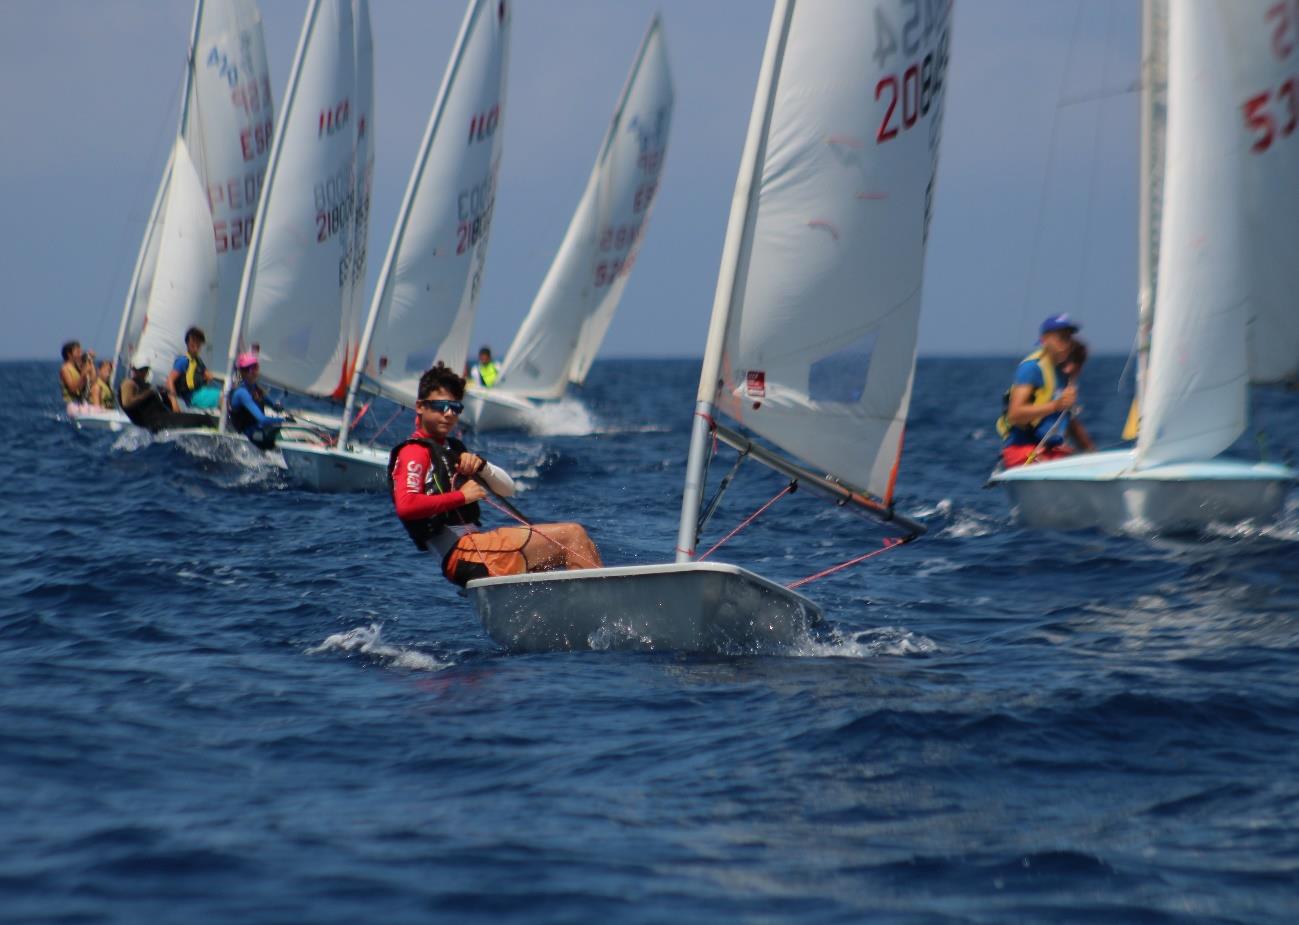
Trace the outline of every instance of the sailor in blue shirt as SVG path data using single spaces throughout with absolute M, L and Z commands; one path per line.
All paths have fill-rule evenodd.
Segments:
M 1040 348 L 1023 359 L 1016 370 L 1010 390 L 1006 393 L 1004 413 L 997 423 L 998 432 L 1003 437 L 1002 463 L 1008 468 L 1034 461 L 1060 458 L 1073 452 L 1065 440 L 1070 437 L 1082 449 L 1088 451 L 1095 449 L 1090 437 L 1072 415 L 1077 399 L 1076 375 L 1081 362 L 1075 354 L 1085 355 L 1085 349 L 1073 338 L 1079 327 L 1064 313 L 1045 318 L 1040 328 Z
M 232 427 L 242 433 L 261 449 L 272 449 L 280 426 L 286 422 L 286 418 L 270 416 L 264 412 L 269 402 L 264 392 L 256 383 L 259 373 L 259 356 L 253 352 L 245 352 L 238 357 L 236 364 L 240 377 L 240 383 L 230 396 L 228 416 Z M 273 405 L 273 410 L 281 410 Z

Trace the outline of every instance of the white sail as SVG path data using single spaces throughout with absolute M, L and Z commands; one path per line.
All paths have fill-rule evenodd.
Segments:
M 1248 379 L 1246 332 L 1249 306 L 1248 289 L 1243 275 L 1242 226 L 1239 207 L 1246 142 L 1239 127 L 1239 109 L 1233 94 L 1223 33 L 1222 4 L 1204 0 L 1172 5 L 1170 11 L 1167 151 L 1157 296 L 1147 385 L 1142 401 L 1142 426 L 1135 453 L 1138 469 L 1171 462 L 1208 459 L 1225 450 L 1245 429 Z
M 1250 321 L 1248 340 L 1251 379 L 1257 383 L 1299 378 L 1299 121 L 1299 3 L 1270 0 L 1219 0 L 1218 7 L 1229 57 L 1238 131 L 1245 135 L 1241 210 L 1245 227 L 1244 276 L 1249 287 Z
M 171 160 L 169 191 L 158 240 L 156 271 L 152 278 L 147 306 L 148 323 L 130 360 L 133 366 L 150 366 L 159 373 L 169 369 L 188 327 L 192 324 L 210 330 L 216 315 L 218 288 L 217 255 L 212 245 L 210 212 L 206 192 L 182 138 L 177 138 Z
M 343 399 L 355 368 L 364 313 L 364 295 L 367 267 L 370 207 L 374 162 L 374 99 L 373 50 L 368 0 L 353 0 L 355 29 L 356 73 L 356 121 L 355 174 L 354 181 L 356 202 L 350 249 L 349 291 L 345 307 L 344 332 L 343 376 L 333 394 L 334 399 Z
M 560 398 L 569 382 L 583 382 L 614 314 L 640 248 L 665 158 L 673 104 L 673 91 L 661 25 L 656 16 L 643 39 L 584 193 L 553 263 L 503 362 L 498 389 L 535 398 Z
M 379 279 L 367 327 L 366 372 L 373 387 L 401 401 L 414 402 L 420 374 L 438 359 L 459 372 L 466 358 L 495 201 L 502 140 L 505 78 L 510 16 L 505 0 L 471 0 L 427 127 Z
M 219 280 L 216 313 L 196 314 L 190 323 L 204 327 L 213 357 L 226 355 L 243 265 L 272 142 L 273 106 L 260 12 L 254 0 L 198 0 L 183 95 L 179 135 L 184 142 L 206 195 Z M 129 292 L 119 335 L 118 356 L 124 358 L 135 353 L 144 330 L 172 176 L 170 160 L 149 220 Z M 183 352 L 182 340 L 169 345 L 173 356 Z
M 881 2 L 869 5 L 852 0 L 792 2 L 785 31 L 777 61 L 773 96 L 756 100 L 753 119 L 770 119 L 761 147 L 760 174 L 748 197 L 739 246 L 731 266 L 724 261 L 715 311 L 727 312 L 717 376 L 711 381 L 707 358 L 699 396 L 789 452 L 845 483 L 891 501 L 893 473 L 900 451 L 914 365 L 925 243 L 938 154 L 950 21 L 950 3 Z M 733 215 L 727 247 L 738 226 Z
M 274 144 L 243 278 L 230 352 L 255 347 L 260 350 L 263 378 L 292 390 L 310 394 L 331 394 L 342 377 L 345 304 L 350 295 L 350 246 L 353 236 L 354 208 L 353 164 L 356 138 L 354 109 L 356 52 L 351 0 L 313 0 L 307 13 Z

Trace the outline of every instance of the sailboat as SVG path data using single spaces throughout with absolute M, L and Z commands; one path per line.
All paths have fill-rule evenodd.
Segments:
M 1138 401 L 1139 427 L 1135 446 L 1014 468 L 994 474 L 991 481 L 1006 486 L 1015 516 L 1028 526 L 1189 533 L 1215 524 L 1275 518 L 1297 473 L 1285 465 L 1221 457 L 1246 430 L 1249 384 L 1293 378 L 1299 371 L 1299 314 L 1293 302 L 1299 287 L 1299 131 L 1299 88 L 1293 70 L 1299 63 L 1299 8 L 1257 0 L 1147 1 L 1143 21 L 1145 63 L 1143 117 Z
M 463 422 L 478 431 L 512 428 L 525 429 L 536 422 L 539 405 L 562 398 L 569 384 L 582 385 L 618 305 L 639 252 L 665 160 L 673 103 L 673 92 L 661 22 L 656 15 L 643 38 L 602 143 L 588 183 L 557 254 L 502 363 L 498 381 L 489 389 L 469 385 Z
M 358 165 L 358 154 L 369 160 L 373 83 L 368 0 L 312 0 L 308 8 L 286 93 L 279 129 L 273 143 L 229 341 L 227 369 L 233 371 L 237 352 L 257 350 L 264 382 L 301 395 L 329 397 L 345 384 L 355 335 L 348 325 L 355 286 L 353 269 L 364 228 L 357 220 L 359 180 L 364 181 L 365 164 Z M 223 415 L 221 433 L 227 433 L 228 422 Z M 226 396 L 234 386 L 231 374 Z
M 486 257 L 502 147 L 505 79 L 510 20 L 509 7 L 501 0 L 471 0 L 433 107 L 382 268 L 358 348 L 358 370 L 349 387 L 338 437 L 327 446 L 282 443 L 279 447 L 294 478 L 312 489 L 328 491 L 380 490 L 385 486 L 388 450 L 358 443 L 352 439 L 353 418 L 360 391 L 413 407 L 421 372 L 440 360 L 455 370 L 462 366 L 468 347 Z
M 715 438 L 837 503 L 894 525 L 911 540 L 925 528 L 894 509 L 894 492 L 914 371 L 924 252 L 938 156 L 951 5 L 885 0 L 868 6 L 853 0 L 776 0 L 727 230 L 696 402 L 674 563 L 495 577 L 468 582 L 468 592 L 491 638 L 511 650 L 542 651 L 609 645 L 615 648 L 761 652 L 797 642 L 820 617 L 819 605 L 792 589 L 735 565 L 700 561 L 696 552 L 708 455 Z M 718 419 L 722 414 L 765 440 L 760 444 Z
M 197 0 L 185 72 L 178 132 L 154 202 L 128 289 L 114 350 L 115 367 L 119 382 L 132 365 L 150 365 L 155 376 L 165 376 L 184 344 L 184 333 L 191 325 L 203 328 L 216 355 L 224 355 L 255 210 L 270 153 L 274 116 L 261 16 L 255 0 Z M 95 417 L 129 423 L 121 412 L 101 413 Z

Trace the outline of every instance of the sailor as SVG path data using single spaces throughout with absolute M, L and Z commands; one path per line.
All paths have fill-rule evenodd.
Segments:
M 286 422 L 286 418 L 270 416 L 264 413 L 269 403 L 276 412 L 283 409 L 269 402 L 265 393 L 257 384 L 259 373 L 259 355 L 250 351 L 239 355 L 235 363 L 241 382 L 230 395 L 229 406 L 229 420 L 232 427 L 246 436 L 261 449 L 268 450 L 273 448 L 280 427 Z
M 514 483 L 507 473 L 468 450 L 460 440 L 450 436 L 463 410 L 465 380 L 441 363 L 424 373 L 419 382 L 416 427 L 410 437 L 392 449 L 388 467 L 388 479 L 397 515 L 419 550 L 438 555 L 445 578 L 462 586 L 474 578 L 573 568 L 599 567 L 602 563 L 597 548 L 580 524 L 566 523 L 503 527 L 488 531 L 480 530 L 480 504 L 490 491 L 504 498 L 514 493 Z
M 116 405 L 111 385 L 112 373 L 112 362 L 108 360 L 100 361 L 94 378 L 91 382 L 87 398 L 87 403 L 105 410 L 113 410 Z M 95 369 L 92 364 L 91 369 Z
M 1094 445 L 1086 431 L 1071 413 L 1077 404 L 1077 376 L 1081 363 L 1073 360 L 1077 343 L 1074 337 L 1079 328 L 1066 313 L 1047 317 L 1040 326 L 1040 347 L 1022 360 L 1017 368 L 1011 387 L 1004 397 L 1004 412 L 997 422 L 998 433 L 1003 437 L 1002 462 L 1006 469 L 1032 462 L 1062 458 L 1074 452 L 1066 440 L 1071 439 L 1083 451 L 1094 451 Z
M 63 362 L 59 372 L 62 400 L 69 405 L 79 405 L 84 401 L 88 386 L 84 373 L 84 358 L 80 342 L 73 340 L 62 344 L 61 353 Z
M 192 413 L 177 413 L 170 410 L 170 403 L 157 388 L 153 387 L 149 381 L 150 366 L 131 366 L 129 376 L 124 378 L 118 389 L 118 399 L 122 410 L 133 423 L 154 432 L 165 429 L 207 427 L 216 427 L 217 419 L 211 415 Z
M 483 345 L 478 352 L 478 362 L 470 369 L 469 376 L 475 382 L 485 388 L 492 388 L 496 383 L 499 377 L 499 366 L 493 361 L 490 347 Z
M 206 341 L 204 332 L 199 327 L 190 327 L 185 334 L 186 354 L 177 358 L 168 377 L 167 389 L 176 399 L 193 408 L 215 408 L 219 405 L 220 388 L 213 383 L 214 375 L 207 369 L 199 354 Z M 180 411 L 179 405 L 173 401 L 174 410 Z

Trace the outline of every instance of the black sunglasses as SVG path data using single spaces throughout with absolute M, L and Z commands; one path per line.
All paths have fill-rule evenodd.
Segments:
M 449 411 L 459 416 L 464 410 L 464 402 L 453 400 L 440 400 L 422 400 L 417 403 L 422 405 L 435 412 L 442 413 Z

